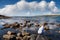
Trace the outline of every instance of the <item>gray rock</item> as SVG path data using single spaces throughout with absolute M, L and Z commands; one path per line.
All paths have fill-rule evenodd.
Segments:
M 48 38 L 47 37 L 42 35 L 38 35 L 36 39 L 37 40 L 48 40 Z
M 36 40 L 37 35 L 35 34 L 33 34 L 32 33 L 31 38 L 30 40 Z

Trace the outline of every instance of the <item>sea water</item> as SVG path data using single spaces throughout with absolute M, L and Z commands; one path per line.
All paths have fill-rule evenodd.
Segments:
M 46 22 L 51 23 L 60 24 L 60 16 L 36 16 L 38 17 L 34 16 L 36 17 L 13 17 L 9 19 L 0 19 L 0 29 L 4 27 L 2 25 L 6 23 L 10 23 L 9 24 L 16 22 L 20 23 L 24 21 L 22 20 L 29 20 L 33 22 L 43 23 Z M 9 28 L 7 29 L 0 30 L 0 35 L 2 35 L 6 33 L 6 32 L 10 30 L 10 31 L 14 31 L 14 29 Z M 17 32 L 16 29 L 15 32 Z M 56 27 L 57 27 L 57 26 L 56 25 Z

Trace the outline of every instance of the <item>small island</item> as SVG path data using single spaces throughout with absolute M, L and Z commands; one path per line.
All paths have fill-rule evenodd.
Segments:
M 11 17 L 3 15 L 0 15 L 0 19 L 4 19 L 11 18 Z

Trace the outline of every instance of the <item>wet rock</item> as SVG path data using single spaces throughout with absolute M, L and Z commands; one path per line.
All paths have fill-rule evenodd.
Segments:
M 23 40 L 29 40 L 30 38 L 30 37 L 29 33 L 25 32 L 24 33 L 25 37 L 24 35 Z
M 48 30 L 50 30 L 49 27 L 50 26 L 46 26 L 43 28 L 47 31 Z
M 60 33 L 60 31 L 57 32 Z
M 60 27 L 60 24 L 57 24 L 58 27 Z
M 23 40 L 30 40 L 30 36 L 25 36 L 24 35 Z
M 48 40 L 48 38 L 47 37 L 42 35 L 38 35 L 36 39 L 37 40 Z
M 36 40 L 37 35 L 35 34 L 33 34 L 32 33 L 31 38 L 30 40 Z
M 22 37 L 16 37 L 16 40 L 22 40 Z
M 30 34 L 31 33 L 23 32 L 22 31 L 22 35 L 29 36 Z
M 30 20 L 26 20 L 26 23 L 30 23 Z
M 16 22 L 12 24 L 11 23 L 11 27 L 16 29 L 17 28 L 21 27 L 20 26 L 18 22 Z
M 17 34 L 16 40 L 22 40 L 22 37 L 20 35 L 22 34 L 18 33 Z
M 7 40 L 14 39 L 15 36 L 13 35 L 3 35 L 4 40 Z
M 35 26 L 41 26 L 37 23 L 34 23 Z
M 48 24 L 54 25 L 56 23 L 50 23 Z
M 7 34 L 3 35 L 3 39 L 6 40 L 13 40 L 14 39 L 15 40 L 15 38 L 16 40 L 15 35 L 10 34 L 13 32 L 9 31 L 8 30 Z
M 3 25 L 5 29 L 6 28 L 10 28 L 11 25 L 7 23 Z

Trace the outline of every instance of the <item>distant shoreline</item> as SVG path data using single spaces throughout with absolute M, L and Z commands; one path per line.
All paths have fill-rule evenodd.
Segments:
M 60 16 L 60 14 L 43 14 L 45 15 L 40 15 L 28 16 L 19 16 L 22 17 L 30 17 L 41 16 Z M 10 16 L 13 17 L 20 17 L 18 16 Z
M 0 19 L 5 19 L 10 18 L 12 17 L 1 15 L 0 14 Z
M 10 16 L 0 15 L 0 19 L 7 19 L 15 17 L 40 17 L 51 16 L 60 16 L 60 14 L 54 14 L 50 15 L 46 14 L 48 15 L 41 15 L 29 16 Z

